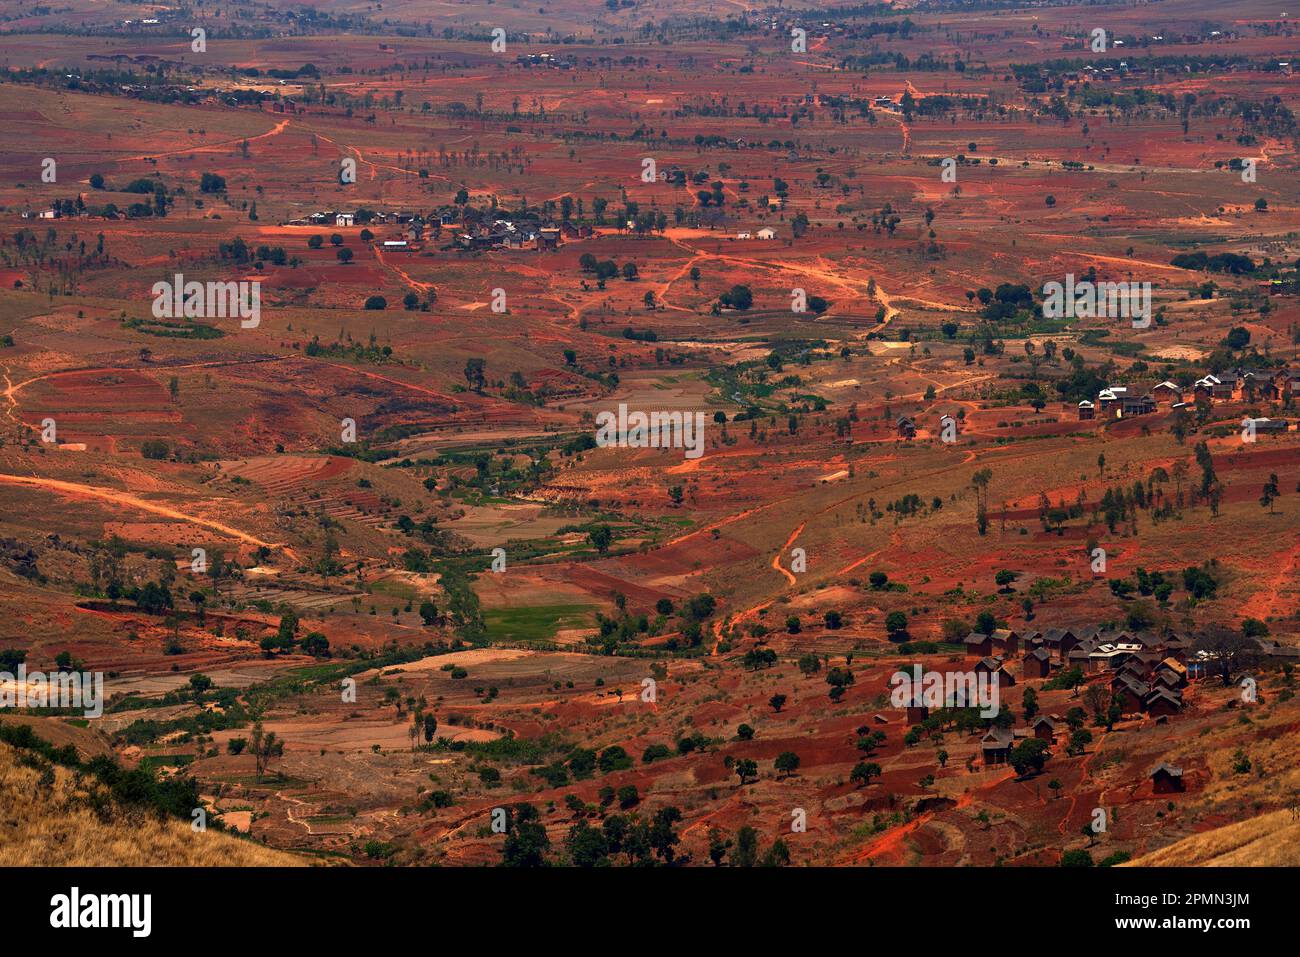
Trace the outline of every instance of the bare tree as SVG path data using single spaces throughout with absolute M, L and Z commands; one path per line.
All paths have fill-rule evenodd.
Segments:
M 1232 686 L 1234 677 L 1247 669 L 1257 666 L 1261 656 L 1261 649 L 1256 641 L 1228 628 L 1213 626 L 1193 643 L 1192 650 L 1206 652 L 1210 661 L 1210 667 L 1219 674 L 1225 687 Z

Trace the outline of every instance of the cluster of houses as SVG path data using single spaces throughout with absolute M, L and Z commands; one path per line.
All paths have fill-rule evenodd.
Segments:
M 1122 632 L 1104 637 L 1097 631 L 1079 634 L 1070 629 L 1057 628 L 1020 633 L 1002 628 L 988 634 L 972 633 L 963 640 L 967 654 L 981 656 L 973 670 L 997 675 L 1000 687 L 1016 683 L 1005 663 L 1023 651 L 1021 675 L 1026 679 L 1049 679 L 1053 670 L 1077 668 L 1086 675 L 1108 673 L 1110 690 L 1125 716 L 1145 715 L 1162 722 L 1184 710 L 1183 691 L 1189 680 L 1190 640 L 1174 634 L 1160 636 L 1138 632 Z M 1023 729 L 992 728 L 980 741 L 981 753 L 985 765 L 1004 764 L 1018 741 L 1031 735 L 1052 743 L 1063 719 L 1057 715 L 1043 715 Z M 1204 668 L 1207 662 L 1193 655 L 1192 671 Z
M 454 240 L 455 244 L 464 249 L 478 250 L 487 249 L 519 249 L 554 250 L 564 243 L 591 237 L 594 233 L 592 226 L 563 222 L 557 225 L 532 225 L 518 224 L 502 219 L 467 226 L 456 234 Z
M 1096 629 L 1081 633 L 1067 628 L 1052 628 L 1044 631 L 997 629 L 988 634 L 973 632 L 963 639 L 966 655 L 978 658 L 971 670 L 979 676 L 996 676 L 1000 687 L 1015 686 L 1016 678 L 1007 665 L 1021 655 L 1021 680 L 1049 678 L 1054 670 L 1078 668 L 1085 674 L 1108 674 L 1108 685 L 1124 716 L 1146 715 L 1161 724 L 1184 710 L 1183 693 L 1190 679 L 1205 673 L 1210 663 L 1206 652 L 1191 652 L 1191 640 L 1176 634 L 1161 635 L 1124 631 L 1104 636 Z M 1013 750 L 1023 741 L 1034 737 L 1052 746 L 1069 725 L 1060 714 L 1040 714 L 1021 728 L 992 726 L 980 739 L 979 754 L 985 767 L 1008 764 Z M 1163 761 L 1147 772 L 1154 794 L 1184 791 L 1184 769 Z M 915 725 L 929 718 L 928 707 L 907 707 L 907 723 Z M 1294 659 L 1300 656 L 1300 649 L 1260 646 L 1263 653 Z
M 328 210 L 314 213 L 302 219 L 290 221 L 287 225 L 332 226 L 336 228 L 394 225 L 402 227 L 401 237 L 382 240 L 384 248 L 411 249 L 429 239 L 440 239 L 444 229 L 451 229 L 453 243 L 460 248 L 470 250 L 499 249 L 523 249 L 552 250 L 567 242 L 591 237 L 594 233 L 592 226 L 564 222 L 557 224 L 516 223 L 502 218 L 462 224 L 460 212 L 449 208 L 425 216 L 419 213 L 391 212 Z
M 288 221 L 285 225 L 333 226 L 339 228 L 376 225 L 397 225 L 406 227 L 408 237 L 414 241 L 422 239 L 426 230 L 436 234 L 442 227 L 454 224 L 459 219 L 454 211 L 445 211 L 425 216 L 419 213 L 371 211 L 326 210 L 313 213 L 302 219 Z
M 1121 418 L 1154 413 L 1160 406 L 1179 411 L 1202 402 L 1209 404 L 1258 401 L 1289 402 L 1300 396 L 1300 368 L 1285 368 L 1273 371 L 1235 370 L 1218 374 L 1209 374 L 1197 380 L 1188 390 L 1173 382 L 1165 381 L 1148 388 L 1136 385 L 1110 386 L 1100 391 L 1095 402 L 1086 399 L 1078 403 L 1078 419 L 1091 420 L 1099 415 L 1109 418 Z M 1290 425 L 1284 420 L 1257 419 L 1257 428 L 1267 431 L 1287 431 Z

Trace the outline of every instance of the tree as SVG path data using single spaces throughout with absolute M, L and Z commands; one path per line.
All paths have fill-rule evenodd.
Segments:
M 1063 788 L 1063 786 L 1059 779 L 1053 778 L 1048 783 L 1048 787 L 1055 793 L 1056 799 L 1060 800 L 1060 793 Z
M 747 723 L 743 723 L 737 726 L 737 737 L 739 740 L 746 741 L 752 740 L 755 734 L 755 729 Z
M 158 615 L 173 607 L 173 598 L 167 586 L 148 581 L 143 587 L 138 590 L 134 599 L 138 608 L 148 614 Z
M 761 866 L 766 867 L 776 867 L 789 866 L 791 859 L 787 843 L 778 837 L 773 843 L 763 858 Z
M 1027 722 L 1031 722 L 1038 712 L 1038 695 L 1034 688 L 1027 688 L 1024 694 L 1022 704 L 1024 717 Z
M 731 855 L 730 862 L 732 866 L 741 867 L 753 867 L 757 860 L 758 840 L 758 833 L 753 827 L 746 825 L 737 830 L 735 847 Z
M 256 779 L 260 783 L 271 760 L 283 756 L 284 743 L 273 731 L 265 733 L 260 719 L 254 723 L 251 735 L 250 748 L 255 758 Z
M 775 769 L 784 777 L 788 777 L 794 773 L 798 768 L 800 764 L 800 759 L 796 753 L 789 751 L 780 753 L 775 760 L 774 765 Z
M 780 713 L 787 700 L 787 696 L 783 694 L 777 693 L 772 696 L 769 700 L 769 704 L 776 713 Z
M 891 640 L 896 641 L 902 641 L 907 635 L 908 620 L 906 614 L 900 611 L 893 611 L 886 616 L 885 623 L 886 630 Z
M 1099 724 L 1110 701 L 1111 694 L 1109 688 L 1101 684 L 1092 684 L 1085 690 L 1082 697 L 1085 706 L 1092 711 L 1095 718 Z
M 478 357 L 474 357 L 467 360 L 464 371 L 465 379 L 475 393 L 482 394 L 485 384 L 485 359 Z
M 1047 760 L 1047 743 L 1041 739 L 1035 738 L 1027 738 L 1014 748 L 1009 755 L 1009 761 L 1019 777 L 1026 777 L 1031 773 L 1040 773 Z
M 432 626 L 438 619 L 438 609 L 435 603 L 429 600 L 424 600 L 419 607 L 419 614 L 425 626 L 428 627 Z
M 733 771 L 738 775 L 741 787 L 746 783 L 748 779 L 757 777 L 758 769 L 756 762 L 751 759 L 742 759 L 734 763 Z
M 722 831 L 715 827 L 711 827 L 708 832 L 708 855 L 714 866 L 721 866 L 726 854 L 734 845 L 733 841 L 726 838 Z
M 584 820 L 579 820 L 571 828 L 565 842 L 571 862 L 577 867 L 594 867 L 610 863 L 608 857 L 610 850 L 609 843 L 603 831 L 592 827 Z
M 592 528 L 588 533 L 588 540 L 591 545 L 596 548 L 600 555 L 606 555 L 614 539 L 612 529 L 607 525 L 600 525 Z
M 433 738 L 438 726 L 437 717 L 431 713 L 426 713 L 423 717 L 422 727 L 424 739 L 426 743 L 432 743 Z
M 501 867 L 541 867 L 547 865 L 546 854 L 550 847 L 550 841 L 537 809 L 532 804 L 520 803 L 507 810 L 507 833 L 502 848 Z
M 330 648 L 328 639 L 322 632 L 312 631 L 305 636 L 302 642 L 303 652 L 318 658 L 330 658 Z
M 829 670 L 824 681 L 832 687 L 829 694 L 833 701 L 838 701 L 845 693 L 848 686 L 854 684 L 855 678 L 852 672 L 846 668 L 835 667 Z
M 1065 717 L 1066 724 L 1072 731 L 1077 730 L 1083 727 L 1086 717 L 1086 713 L 1080 706 L 1074 706 L 1067 710 Z
M 354 254 L 352 250 L 346 247 L 341 247 L 336 251 L 336 256 L 339 262 L 346 264 L 350 262 L 354 258 Z M 383 298 L 381 297 L 371 297 L 374 298 Z
M 286 609 L 282 615 L 279 624 L 276 637 L 278 646 L 286 651 L 291 649 L 296 642 L 296 638 L 299 627 L 299 616 L 291 609 Z
M 738 284 L 733 286 L 730 290 L 719 297 L 719 301 L 722 306 L 742 311 L 749 309 L 753 303 L 753 295 L 748 286 Z
M 1261 506 L 1269 509 L 1270 514 L 1276 514 L 1273 504 L 1276 498 L 1280 497 L 1279 484 L 1278 479 L 1276 474 L 1270 474 L 1268 482 L 1264 485 L 1260 501 Z
M 879 777 L 882 772 L 880 766 L 873 762 L 859 762 L 853 768 L 850 775 L 850 781 L 860 785 L 869 785 L 872 777 Z
M 169 451 L 169 447 L 166 442 L 158 439 L 148 439 L 141 443 L 141 453 L 142 457 L 152 460 L 160 460 L 165 459 Z
M 1253 639 L 1221 626 L 1211 626 L 1193 645 L 1192 652 L 1206 652 L 1210 660 L 1212 670 L 1218 673 L 1225 688 L 1231 686 L 1235 675 L 1248 668 L 1253 667 L 1259 656 L 1259 644 Z

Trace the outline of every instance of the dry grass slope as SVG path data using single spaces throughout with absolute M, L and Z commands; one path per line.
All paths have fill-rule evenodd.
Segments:
M 195 833 L 187 822 L 173 820 L 161 821 L 149 814 L 120 813 L 107 823 L 82 801 L 88 795 L 73 773 L 62 767 L 54 768 L 55 781 L 49 787 L 40 783 L 41 772 L 18 763 L 15 749 L 0 744 L 0 866 L 40 865 L 51 866 L 304 866 L 307 862 L 299 856 L 263 847 L 219 832 Z
M 1300 817 L 1290 810 L 1280 810 L 1252 819 L 1235 823 L 1189 837 L 1123 865 L 1133 867 L 1182 866 L 1222 867 L 1237 866 L 1280 867 L 1300 865 Z

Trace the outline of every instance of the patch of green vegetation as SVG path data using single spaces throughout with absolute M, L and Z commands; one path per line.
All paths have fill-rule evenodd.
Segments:
M 549 604 L 543 605 L 488 609 L 484 610 L 484 619 L 489 639 L 529 642 L 552 640 L 559 629 L 589 626 L 593 625 L 592 612 L 593 606 L 578 604 Z
M 218 327 L 194 323 L 149 318 L 151 319 L 129 319 L 124 322 L 125 327 L 150 335 L 159 337 L 204 340 L 220 339 L 226 334 Z
M 417 597 L 417 590 L 412 583 L 396 578 L 385 578 L 372 582 L 371 587 L 373 592 L 383 595 L 387 595 L 405 600 L 412 600 Z
M 448 746 L 450 750 L 461 751 L 474 757 L 487 760 L 515 762 L 536 765 L 546 764 L 547 760 L 557 754 L 568 753 L 571 747 L 556 735 L 547 734 L 538 738 L 528 739 L 504 737 L 488 741 L 451 742 Z
M 139 767 L 152 771 L 165 767 L 183 767 L 193 762 L 194 756 L 190 754 L 161 754 L 157 755 L 148 755 L 139 760 Z

